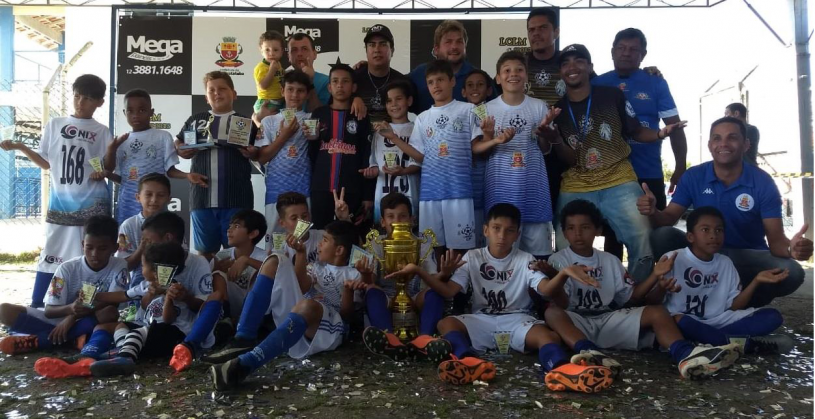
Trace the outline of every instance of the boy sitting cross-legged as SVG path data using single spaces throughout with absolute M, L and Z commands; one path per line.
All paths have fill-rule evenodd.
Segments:
M 618 375 L 622 367 L 618 362 L 599 352 L 600 348 L 635 350 L 654 347 L 655 341 L 661 346 L 668 349 L 683 378 L 698 378 L 710 375 L 732 364 L 739 356 L 739 346 L 735 344 L 713 347 L 696 347 L 685 339 L 673 320 L 663 306 L 630 307 L 644 301 L 646 295 L 657 282 L 657 278 L 669 270 L 670 261 L 666 258 L 660 259 L 649 278 L 635 286 L 619 259 L 608 253 L 594 249 L 592 245 L 602 226 L 602 214 L 590 201 L 574 200 L 565 206 L 560 215 L 563 232 L 570 246 L 554 254 L 548 261 L 557 269 L 563 270 L 579 266 L 586 268 L 590 278 L 577 278 L 572 275 L 558 275 L 551 279 L 542 281 L 542 294 L 554 302 L 545 312 L 546 323 L 560 335 L 566 345 L 575 350 L 571 362 L 607 366 Z M 547 386 L 554 390 L 562 389 L 560 383 L 552 381 L 547 375 Z
M 703 344 L 724 345 L 730 342 L 730 338 L 745 338 L 744 349 L 745 353 L 783 353 L 792 349 L 795 343 L 789 336 L 771 333 L 784 322 L 780 312 L 773 308 L 750 308 L 746 307 L 759 285 L 763 283 L 775 283 L 784 280 L 789 274 L 788 270 L 777 269 L 760 272 L 742 291 L 738 274 L 731 260 L 725 255 L 718 253 L 724 242 L 724 221 L 722 213 L 714 207 L 701 207 L 693 211 L 687 221 L 689 247 L 665 255 L 674 265 L 648 296 L 649 301 L 658 304 L 664 301 L 666 307 L 676 320 L 680 330 L 689 339 Z
M 613 381 L 611 369 L 601 366 L 588 366 L 571 364 L 559 343 L 561 339 L 541 321 L 530 315 L 533 303 L 528 289 L 533 288 L 542 294 L 546 275 L 530 268 L 535 256 L 518 249 L 513 249 L 513 244 L 519 238 L 521 212 L 511 204 L 500 203 L 492 207 L 487 215 L 483 229 L 488 242 L 488 247 L 468 251 L 463 259 L 449 251 L 442 257 L 439 274 L 431 276 L 415 265 L 409 265 L 396 274 L 419 274 L 431 289 L 448 298 L 473 286 L 473 314 L 447 317 L 438 322 L 438 330 L 451 345 L 455 357 L 439 364 L 439 375 L 442 380 L 456 384 L 491 379 L 495 374 L 495 367 L 490 363 L 471 357 L 459 359 L 474 350 L 480 351 L 496 348 L 496 333 L 510 333 L 510 347 L 519 352 L 536 350 L 547 381 L 576 390 L 591 393 L 607 388 Z M 567 266 L 555 278 L 570 275 L 590 281 L 583 266 Z

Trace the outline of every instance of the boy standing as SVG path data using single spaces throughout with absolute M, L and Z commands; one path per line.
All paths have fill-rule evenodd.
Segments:
M 250 135 L 250 147 L 241 147 L 217 146 L 199 149 L 179 149 L 178 154 L 181 158 L 192 159 L 191 171 L 206 176 L 209 181 L 208 188 L 191 184 L 191 222 L 194 233 L 194 248 L 209 260 L 223 246 L 228 247 L 226 235 L 231 217 L 241 209 L 251 209 L 253 205 L 253 193 L 250 175 L 252 170 L 249 160 L 256 160 L 258 151 L 253 145 L 258 130 L 253 124 Z M 232 117 L 244 117 L 233 110 L 233 103 L 237 97 L 232 79 L 227 73 L 215 71 L 205 74 L 206 99 L 212 110 L 191 116 L 185 123 L 176 140 L 176 147 L 184 145 L 185 135 L 194 135 L 198 144 L 220 140 L 227 140 Z
M 7 140 L 0 143 L 0 148 L 7 151 L 12 150 L 20 151 L 40 168 L 51 171 L 49 193 L 49 206 L 45 221 L 45 243 L 39 259 L 31 303 L 31 307 L 43 307 L 43 300 L 54 273 L 62 262 L 82 255 L 83 224 L 93 215 L 110 215 L 111 207 L 106 184 L 102 176 L 93 176 L 94 170 L 91 164 L 92 159 L 103 159 L 107 147 L 113 142 L 109 128 L 92 119 L 95 111 L 104 104 L 106 83 L 95 75 L 87 74 L 77 78 L 73 84 L 73 116 L 51 119 L 44 128 L 39 150 L 34 151 L 23 144 Z
M 276 113 L 285 106 L 282 90 L 283 80 L 283 70 L 281 60 L 283 56 L 285 39 L 278 31 L 266 31 L 259 37 L 259 48 L 263 59 L 254 67 L 254 77 L 257 88 L 257 99 L 254 105 L 254 109 L 256 121 L 261 121 L 266 117 Z
M 484 208 L 485 178 L 487 159 L 486 155 L 480 155 L 473 153 L 472 175 L 473 194 L 474 214 L 475 226 L 480 226 L 484 224 Z M 474 105 L 478 105 L 485 102 L 488 97 L 492 95 L 492 80 L 487 73 L 479 69 L 474 69 L 467 75 L 462 93 L 465 100 Z M 486 244 L 481 229 L 476 228 L 476 247 L 482 247 Z M 477 118 L 477 122 L 480 126 L 481 120 Z

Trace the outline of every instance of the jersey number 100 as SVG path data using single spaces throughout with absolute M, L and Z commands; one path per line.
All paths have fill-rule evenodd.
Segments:
M 84 169 L 85 151 L 83 147 L 71 146 L 62 145 L 62 171 L 60 179 L 61 184 L 75 184 L 79 185 L 83 183 L 85 167 Z

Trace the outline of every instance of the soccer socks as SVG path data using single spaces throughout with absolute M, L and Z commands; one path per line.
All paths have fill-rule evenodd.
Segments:
M 685 339 L 705 344 L 710 344 L 716 346 L 724 345 L 729 342 L 725 333 L 721 330 L 703 323 L 688 315 L 684 315 L 677 323 L 677 324 Z
M 241 365 L 249 369 L 251 373 L 278 356 L 285 352 L 299 341 L 304 335 L 307 328 L 307 324 L 304 317 L 296 313 L 290 313 L 287 318 L 282 324 L 256 347 L 250 352 L 240 355 L 238 359 Z
M 425 293 L 424 302 L 420 315 L 419 334 L 422 335 L 434 335 L 437 331 L 436 327 L 438 323 L 442 318 L 445 300 L 441 295 L 431 289 Z
M 376 288 L 372 288 L 366 291 L 365 300 L 366 307 L 368 314 L 368 318 L 371 326 L 384 331 L 391 333 L 393 332 L 393 321 L 391 312 L 387 309 L 388 301 L 386 294 L 381 290 Z
M 118 328 L 115 330 L 113 335 L 114 345 L 117 348 L 121 348 L 125 342 L 126 338 L 130 331 L 128 328 Z
M 569 359 L 561 346 L 555 343 L 550 343 L 541 347 L 538 354 L 539 362 L 544 373 L 547 373 L 560 366 L 569 362 Z
M 259 273 L 256 278 L 255 283 L 247 295 L 237 327 L 235 338 L 240 339 L 251 340 L 257 337 L 258 330 L 269 307 L 271 300 L 271 296 L 274 284 L 274 279 Z
M 93 333 L 94 329 L 98 323 L 97 318 L 93 315 L 81 318 L 80 318 L 69 331 L 67 336 L 69 340 L 73 340 L 81 336 L 86 335 Z
M 119 357 L 127 357 L 136 360 L 144 345 L 149 331 L 147 327 L 141 327 L 132 330 L 127 334 L 119 352 Z
M 49 287 L 54 274 L 52 273 L 37 271 L 35 278 L 35 282 L 32 293 L 32 298 L 31 307 L 39 308 L 44 306 L 44 297 Z
M 99 355 L 109 350 L 110 346 L 113 341 L 113 336 L 108 331 L 101 329 L 94 331 L 89 340 L 81 350 L 81 355 L 95 359 L 98 359 Z
M 581 340 L 576 342 L 574 346 L 574 352 L 578 353 L 578 354 L 585 350 L 599 350 L 599 349 L 594 343 L 587 339 L 583 339 Z
M 678 340 L 670 345 L 669 351 L 672 358 L 674 362 L 679 363 L 685 358 L 690 355 L 695 347 L 692 343 L 687 340 Z
M 204 303 L 199 312 L 198 316 L 193 324 L 190 332 L 183 341 L 188 344 L 193 348 L 194 356 L 200 353 L 202 344 L 213 330 L 220 317 L 222 305 L 221 301 L 212 300 Z
M 736 336 L 763 336 L 771 333 L 783 324 L 783 317 L 779 311 L 773 308 L 762 308 L 754 312 L 750 315 L 719 329 L 727 335 Z M 684 315 L 683 319 L 689 317 Z
M 443 335 L 443 339 L 447 340 L 451 344 L 453 353 L 457 358 L 463 358 L 465 354 L 469 352 L 471 345 L 469 338 L 463 333 L 458 331 L 453 331 Z

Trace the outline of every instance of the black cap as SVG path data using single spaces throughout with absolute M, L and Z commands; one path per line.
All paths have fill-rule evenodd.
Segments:
M 584 45 L 580 44 L 572 44 L 560 50 L 557 62 L 558 66 L 562 65 L 563 61 L 570 56 L 574 56 L 578 58 L 582 58 L 586 59 L 591 64 L 591 56 L 588 50 Z
M 372 37 L 377 36 L 381 36 L 385 38 L 390 44 L 393 49 L 394 45 L 394 38 L 390 30 L 387 26 L 380 24 L 375 24 L 369 28 L 365 36 L 363 41 L 367 44 Z

